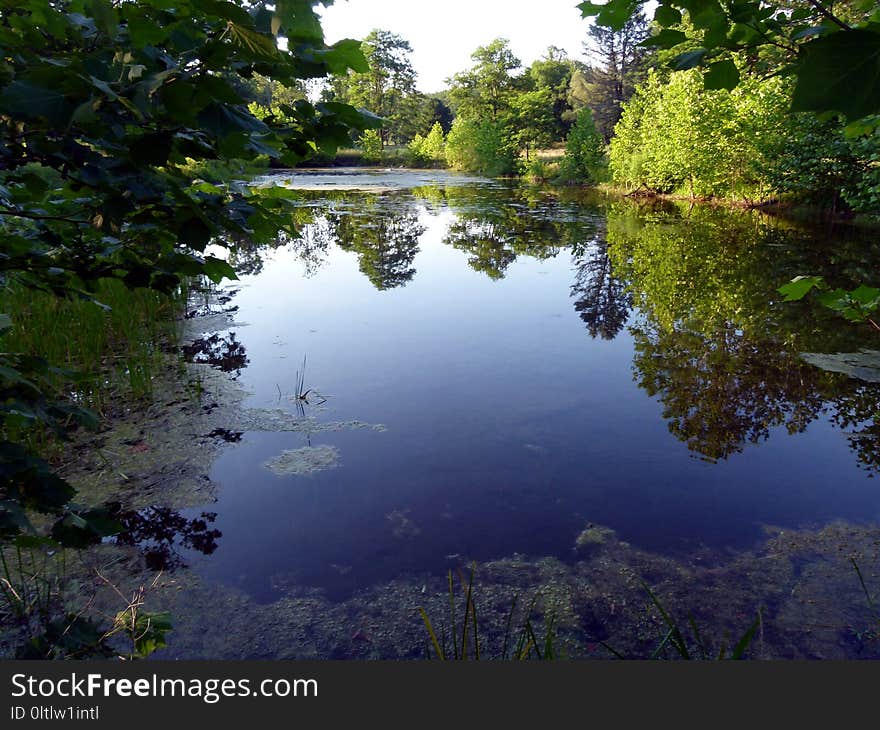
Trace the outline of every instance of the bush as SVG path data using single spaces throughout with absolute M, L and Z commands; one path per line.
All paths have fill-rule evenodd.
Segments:
M 361 147 L 363 151 L 363 159 L 370 162 L 380 162 L 383 157 L 383 142 L 379 130 L 366 130 L 361 137 Z
M 514 136 L 504 123 L 492 120 L 479 121 L 457 117 L 446 140 L 446 160 L 451 167 L 492 177 L 498 177 L 516 174 L 519 170 L 519 156 Z
M 427 136 L 424 137 L 418 133 L 408 145 L 409 163 L 415 166 L 435 166 L 445 161 L 445 146 L 446 142 L 442 127 L 437 121 L 431 129 Z
M 564 181 L 591 184 L 599 183 L 604 179 L 606 167 L 605 147 L 602 137 L 596 129 L 592 113 L 588 107 L 584 107 L 578 114 L 577 119 L 566 140 L 566 150 L 562 165 L 561 177 Z
M 864 212 L 880 210 L 880 172 L 874 161 L 880 159 L 880 135 L 848 139 L 839 120 L 821 120 L 811 114 L 791 114 L 791 80 L 779 77 L 760 79 L 747 75 L 733 91 L 705 90 L 699 70 L 672 74 L 667 81 L 653 71 L 624 109 L 610 146 L 610 164 L 614 182 L 628 188 L 644 186 L 661 193 L 763 201 L 777 197 L 835 208 L 842 204 Z

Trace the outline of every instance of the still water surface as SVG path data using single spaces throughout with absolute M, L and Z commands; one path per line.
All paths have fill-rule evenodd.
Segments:
M 880 522 L 877 432 L 873 429 L 879 386 L 808 365 L 800 352 L 854 352 L 871 344 L 872 334 L 810 304 L 780 304 L 774 289 L 797 274 L 821 273 L 841 283 L 857 282 L 875 253 L 867 236 L 848 230 L 820 230 L 759 215 L 599 199 L 581 193 L 527 188 L 436 173 L 321 173 L 281 175 L 267 182 L 312 188 L 302 193 L 302 236 L 269 249 L 234 252 L 237 262 L 250 270 L 235 287 L 238 382 L 250 393 L 243 407 L 286 410 L 324 423 L 357 422 L 374 426 L 307 433 L 246 432 L 217 459 L 210 476 L 220 487 L 212 510 L 223 539 L 212 556 L 190 555 L 192 567 L 206 579 L 236 587 L 260 603 L 276 599 L 278 581 L 320 589 L 330 600 L 343 600 L 359 589 L 412 573 L 444 574 L 449 566 L 519 554 L 575 560 L 574 541 L 587 523 L 608 527 L 633 546 L 668 556 L 721 561 L 760 540 L 764 526 L 818 527 L 835 520 Z M 264 465 L 284 451 L 329 446 L 326 467 L 308 474 L 277 474 Z M 304 357 L 307 402 L 293 397 Z

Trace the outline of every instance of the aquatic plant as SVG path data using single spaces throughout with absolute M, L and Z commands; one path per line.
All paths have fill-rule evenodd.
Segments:
M 759 610 L 754 621 L 735 643 L 724 640 L 717 643 L 717 648 L 702 635 L 692 614 L 688 614 L 689 637 L 687 631 L 681 628 L 646 582 L 642 580 L 641 584 L 653 605 L 658 611 L 667 630 L 650 655 L 628 657 L 603 640 L 595 641 L 618 659 L 663 659 L 671 648 L 675 657 L 684 660 L 736 660 L 745 658 L 746 652 L 762 626 L 762 614 Z M 480 635 L 473 586 L 476 564 L 473 565 L 466 584 L 463 574 L 459 573 L 461 583 L 464 588 L 464 607 L 461 617 L 457 618 L 454 581 L 452 571 L 448 572 L 449 614 L 449 632 L 442 630 L 439 634 L 424 608 L 420 606 L 419 611 L 430 640 L 425 655 L 441 660 L 477 660 L 486 655 L 484 641 Z M 543 639 L 539 639 L 531 618 L 540 596 L 538 592 L 526 612 L 524 620 L 513 641 L 512 627 L 519 596 L 514 596 L 506 621 L 502 647 L 496 656 L 502 660 L 520 661 L 529 659 L 552 660 L 563 658 L 557 647 L 556 621 L 552 614 L 547 618 Z
M 292 475 L 308 475 L 323 470 L 337 467 L 339 463 L 339 452 L 336 447 L 329 445 L 317 445 L 291 450 L 286 450 L 276 457 L 268 461 L 263 465 L 268 469 L 279 476 Z
M 687 632 L 683 630 L 644 580 L 639 581 L 652 603 L 658 610 L 663 622 L 668 629 L 656 647 L 648 657 L 627 657 L 604 641 L 596 642 L 619 659 L 659 659 L 664 658 L 667 648 L 671 647 L 678 658 L 684 660 L 722 660 L 726 659 L 737 660 L 745 658 L 745 654 L 762 625 L 762 611 L 758 611 L 755 620 L 732 646 L 726 639 L 719 642 L 717 652 L 713 651 L 713 646 L 700 632 L 692 613 L 688 612 L 688 625 L 691 631 L 691 642 L 686 638 Z
M 477 564 L 473 564 L 466 584 L 464 610 L 460 620 L 456 618 L 455 591 L 452 571 L 448 571 L 448 586 L 450 610 L 449 615 L 450 626 L 448 636 L 446 630 L 441 630 L 439 636 L 425 609 L 420 606 L 419 611 L 429 636 L 435 659 L 444 660 L 480 660 L 485 653 L 482 647 L 476 606 L 473 596 L 473 582 Z M 544 660 L 554 660 L 559 658 L 555 647 L 556 639 L 555 621 L 552 614 L 547 623 L 543 640 L 539 640 L 530 617 L 540 596 L 536 594 L 526 614 L 525 619 L 513 643 L 512 624 L 519 596 L 514 597 L 506 622 L 506 627 L 499 655 L 500 660 L 526 661 L 531 659 Z M 459 571 L 460 583 L 465 586 L 465 576 Z M 430 649 L 426 645 L 426 656 L 431 657 Z M 452 641 L 451 648 L 447 642 Z
M 148 594 L 158 587 L 162 573 L 158 573 L 149 584 L 141 584 L 128 596 L 96 568 L 95 573 L 122 601 L 123 608 L 105 617 L 91 608 L 92 600 L 79 599 L 75 605 L 67 594 L 71 583 L 77 579 L 68 573 L 67 550 L 56 551 L 57 543 L 46 538 L 19 537 L 12 548 L 8 545 L 0 547 L 0 617 L 5 625 L 2 637 L 4 643 L 13 643 L 15 657 L 21 659 L 81 659 L 117 657 L 129 660 L 146 658 L 165 644 L 165 635 L 172 630 L 171 617 L 168 613 L 147 611 L 144 607 Z
M 871 593 L 868 588 L 863 575 L 859 566 L 855 559 L 850 557 L 850 562 L 855 572 L 863 592 L 866 598 L 867 605 L 871 613 L 872 621 L 875 625 L 865 630 L 861 631 L 853 629 L 853 632 L 861 644 L 867 641 L 877 641 L 880 637 L 880 612 Z

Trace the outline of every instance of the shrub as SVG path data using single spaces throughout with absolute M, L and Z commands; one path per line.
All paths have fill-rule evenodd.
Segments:
M 518 172 L 519 158 L 514 136 L 504 123 L 493 120 L 478 120 L 459 118 L 455 120 L 446 141 L 446 160 L 451 167 L 493 177 L 507 176 Z
M 366 130 L 361 137 L 361 147 L 363 151 L 363 159 L 370 162 L 380 162 L 383 157 L 383 142 L 379 130 Z
M 445 161 L 445 149 L 446 141 L 441 124 L 437 121 L 425 137 L 418 133 L 408 145 L 409 160 L 410 164 L 418 166 L 434 166 Z
M 588 107 L 584 107 L 578 114 L 577 119 L 566 140 L 566 150 L 562 165 L 561 177 L 566 181 L 593 184 L 604 180 L 606 166 L 605 147 L 602 137 L 596 129 L 592 113 Z

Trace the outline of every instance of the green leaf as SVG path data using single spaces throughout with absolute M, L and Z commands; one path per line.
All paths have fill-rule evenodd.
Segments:
M 89 11 L 94 19 L 97 28 L 101 30 L 107 35 L 111 37 L 115 36 L 118 28 L 118 19 L 115 10 L 109 0 L 92 0 L 89 7 Z
M 225 104 L 215 104 L 210 105 L 199 114 L 198 120 L 202 127 L 220 138 L 230 134 L 242 132 L 255 132 L 264 134 L 270 131 L 267 125 L 255 117 L 245 109 Z
M 835 311 L 842 312 L 851 308 L 851 303 L 847 292 L 840 287 L 832 291 L 822 293 L 817 298 L 820 303 L 824 306 Z
M 700 65 L 708 52 L 707 48 L 699 48 L 679 55 L 672 61 L 670 65 L 677 70 L 687 70 Z
M 586 18 L 594 16 L 601 12 L 605 5 L 601 3 L 583 2 L 576 7 L 581 10 L 582 16 Z
M 203 268 L 205 274 L 213 283 L 218 284 L 225 278 L 232 280 L 237 280 L 238 278 L 234 268 L 226 261 L 214 257 L 208 256 L 205 260 Z
M 276 0 L 276 16 L 280 21 L 280 25 L 287 37 L 292 40 L 319 43 L 323 42 L 323 33 L 318 15 L 314 11 L 311 0 Z
M 37 118 L 44 117 L 54 124 L 62 127 L 66 125 L 74 109 L 62 93 L 56 89 L 47 88 L 25 81 L 14 81 L 7 85 L 0 97 L 0 109 L 15 117 Z
M 135 647 L 136 655 L 140 658 L 146 658 L 157 650 L 167 645 L 165 635 L 173 630 L 170 612 L 140 612 L 135 623 L 133 634 L 135 638 Z M 129 612 L 124 615 L 130 616 Z
M 231 22 L 228 27 L 229 36 L 234 44 L 248 53 L 254 58 L 271 62 L 280 62 L 283 57 L 277 46 L 274 38 L 257 32 Z
M 580 3 L 577 7 L 581 10 L 583 17 L 596 16 L 596 21 L 598 25 L 609 27 L 615 30 L 621 30 L 640 3 L 638 0 L 609 0 L 603 4 L 598 4 L 591 2 Z
M 815 287 L 822 287 L 824 283 L 823 277 L 814 276 L 798 276 L 789 283 L 778 288 L 778 292 L 784 295 L 784 301 L 790 302 L 800 300 Z
M 872 30 L 857 29 L 830 33 L 803 45 L 798 66 L 797 83 L 793 95 L 792 110 L 817 112 L 834 111 L 843 113 L 850 122 L 880 112 L 880 33 Z
M 740 74 L 734 62 L 728 59 L 711 64 L 705 72 L 703 78 L 704 84 L 704 88 L 708 90 L 716 90 L 721 89 L 732 90 L 737 86 L 740 80 Z
M 868 309 L 875 309 L 880 299 L 880 289 L 861 285 L 850 293 L 850 297 L 864 307 Z
M 665 28 L 658 33 L 645 39 L 640 45 L 650 47 L 656 47 L 666 49 L 672 48 L 686 41 L 687 37 L 683 31 Z
M 369 73 L 369 64 L 363 53 L 360 40 L 344 39 L 323 50 L 316 52 L 316 57 L 326 63 L 330 72 L 334 74 L 345 74 L 349 68 L 358 73 Z
M 682 20 L 682 14 L 677 8 L 667 5 L 661 5 L 657 7 L 654 16 L 654 21 L 663 28 L 668 28 L 671 26 L 679 24 Z
M 102 538 L 116 534 L 122 530 L 122 526 L 113 516 L 109 510 L 101 508 L 77 511 L 70 511 L 53 525 L 51 533 L 53 539 L 65 546 L 80 548 L 99 543 Z

